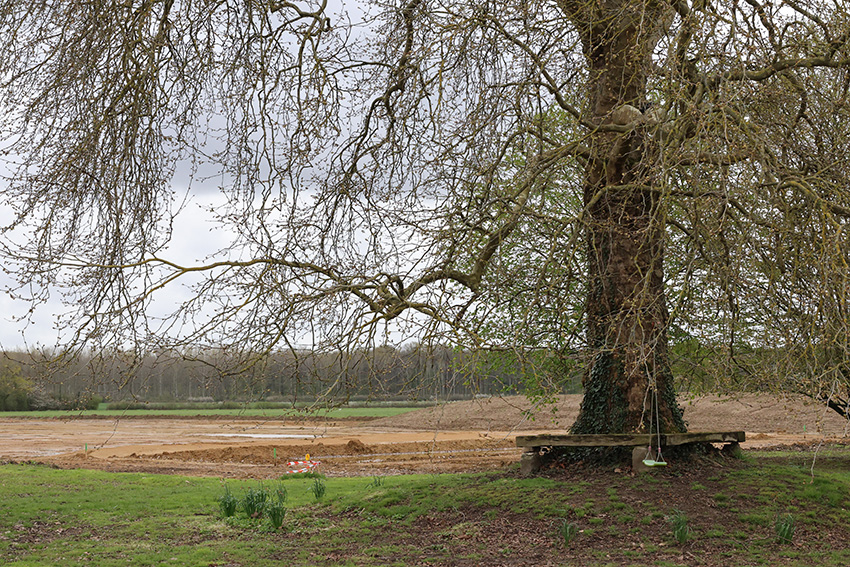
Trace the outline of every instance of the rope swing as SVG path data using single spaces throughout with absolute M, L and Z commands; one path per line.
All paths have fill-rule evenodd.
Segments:
M 661 440 L 660 413 L 658 403 L 658 398 L 657 383 L 653 377 L 650 384 L 651 393 L 650 408 L 650 418 L 649 441 L 646 457 L 641 462 L 648 467 L 664 467 L 668 464 L 664 459 L 661 449 Z M 653 421 L 655 422 L 657 441 L 656 451 L 654 455 L 652 449 L 652 431 Z

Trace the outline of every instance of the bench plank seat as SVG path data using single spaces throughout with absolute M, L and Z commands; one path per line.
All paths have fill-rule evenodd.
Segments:
M 516 446 L 525 448 L 521 460 L 521 471 L 525 474 L 532 474 L 540 469 L 544 460 L 540 450 L 544 447 L 607 447 L 634 446 L 632 463 L 634 471 L 647 470 L 642 464 L 644 447 L 659 445 L 659 436 L 655 434 L 568 434 L 561 435 L 546 434 L 537 435 L 517 435 Z M 725 431 L 723 432 L 693 432 L 664 434 L 660 435 L 660 446 L 674 446 L 692 443 L 721 443 L 738 450 L 739 444 L 746 440 L 744 431 Z
M 638 446 L 658 443 L 658 434 L 572 434 L 562 435 L 542 434 L 540 435 L 517 435 L 516 440 L 517 447 L 540 447 L 549 446 L 582 447 Z M 745 435 L 744 431 L 728 431 L 726 432 L 691 432 L 660 435 L 662 446 L 680 445 L 690 443 L 705 442 L 720 443 L 745 442 Z

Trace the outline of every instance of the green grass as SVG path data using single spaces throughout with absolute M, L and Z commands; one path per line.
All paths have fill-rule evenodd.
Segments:
M 765 456 L 723 465 L 698 479 L 703 487 L 695 491 L 693 475 L 664 471 L 653 484 L 605 471 L 591 471 L 583 478 L 523 478 L 514 474 L 423 475 L 341 478 L 323 478 L 307 475 L 267 480 L 236 480 L 57 469 L 27 465 L 0 465 L 0 564 L 19 567 L 58 565 L 223 565 L 259 567 L 284 564 L 298 566 L 491 564 L 521 558 L 529 564 L 634 565 L 680 564 L 683 549 L 706 565 L 822 565 L 834 567 L 850 564 L 850 496 L 850 451 L 846 451 L 832 466 L 816 471 L 814 482 L 806 466 Z M 223 517 L 219 504 L 226 493 L 239 499 L 264 487 L 284 508 L 278 530 L 268 517 L 249 518 L 241 509 L 233 517 Z M 778 545 L 778 521 L 794 513 L 793 544 Z M 686 519 L 689 535 L 676 542 L 671 517 L 678 509 Z M 737 511 L 717 507 L 719 495 L 732 495 Z M 327 487 L 323 498 L 317 500 L 313 492 L 318 479 Z

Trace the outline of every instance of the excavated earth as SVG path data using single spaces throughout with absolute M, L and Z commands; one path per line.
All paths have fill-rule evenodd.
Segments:
M 581 396 L 560 396 L 553 402 L 534 405 L 521 396 L 491 398 L 445 404 L 382 419 L 299 420 L 275 417 L 142 417 L 94 418 L 75 416 L 48 419 L 0 418 L 3 443 L 0 447 L 0 461 L 43 461 L 58 467 L 245 478 L 271 478 L 302 467 L 307 454 L 320 472 L 332 476 L 473 471 L 504 468 L 519 460 L 520 452 L 514 441 L 517 434 L 565 432 L 578 413 Z M 732 397 L 707 396 L 680 400 L 691 431 L 745 430 L 748 437 L 743 449 L 784 445 L 817 444 L 830 441 L 848 442 L 848 421 L 823 406 L 800 397 L 743 394 Z

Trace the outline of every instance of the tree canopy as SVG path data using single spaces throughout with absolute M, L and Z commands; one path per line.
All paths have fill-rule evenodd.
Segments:
M 3 231 L 4 267 L 39 301 L 58 288 L 75 309 L 66 320 L 70 344 L 128 346 L 146 349 L 216 346 L 254 355 L 308 343 L 318 349 L 352 349 L 392 340 L 553 353 L 586 361 L 586 401 L 575 431 L 645 430 L 649 413 L 660 413 L 666 429 L 683 429 L 670 371 L 668 338 L 698 341 L 719 380 L 769 380 L 778 375 L 811 393 L 846 399 L 850 390 L 848 288 L 850 13 L 844 0 L 805 0 L 712 2 L 703 0 L 393 1 L 332 5 L 325 0 L 228 2 L 145 0 L 122 2 L 0 2 L 0 137 L 10 173 L 2 190 L 14 216 Z M 219 253 L 191 264 L 169 258 L 168 245 L 186 195 L 187 178 L 195 191 L 214 184 L 226 203 L 211 212 L 232 242 Z M 192 292 L 171 314 L 152 313 L 151 304 L 185 281 Z

